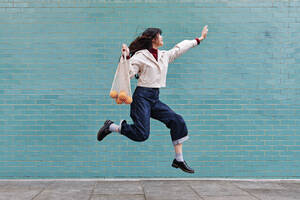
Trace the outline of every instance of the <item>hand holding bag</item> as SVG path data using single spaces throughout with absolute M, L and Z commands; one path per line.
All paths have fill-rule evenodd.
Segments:
M 117 104 L 121 104 L 125 103 L 126 104 L 131 104 L 132 102 L 131 87 L 130 83 L 129 68 L 129 60 L 126 59 L 127 54 L 126 51 L 122 51 L 122 55 L 119 62 L 114 78 L 110 92 L 110 97 L 114 99 L 116 99 L 115 100 Z

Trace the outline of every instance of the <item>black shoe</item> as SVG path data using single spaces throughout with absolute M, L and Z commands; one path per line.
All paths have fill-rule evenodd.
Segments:
M 105 137 L 111 133 L 110 129 L 109 131 L 109 126 L 114 123 L 114 122 L 110 120 L 106 120 L 104 124 L 100 129 L 98 132 L 97 137 L 98 141 L 100 141 L 104 139 L 104 137 Z
M 177 159 L 174 159 L 172 165 L 172 167 L 177 168 L 179 168 L 185 172 L 190 173 L 194 173 L 194 170 L 188 166 L 186 162 L 185 161 L 181 162 L 176 160 Z

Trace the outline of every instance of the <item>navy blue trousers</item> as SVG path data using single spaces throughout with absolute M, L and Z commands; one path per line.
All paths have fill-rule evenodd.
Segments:
M 149 138 L 150 130 L 150 117 L 160 121 L 164 123 L 170 130 L 171 137 L 172 141 L 180 141 L 180 138 L 184 140 L 188 138 L 188 131 L 184 120 L 181 115 L 177 114 L 170 108 L 165 104 L 159 100 L 159 88 L 149 88 L 137 86 L 133 94 L 133 101 L 130 106 L 130 115 L 134 123 L 135 124 L 127 124 L 126 120 L 122 121 L 121 128 L 121 134 L 129 138 L 134 141 L 144 141 Z

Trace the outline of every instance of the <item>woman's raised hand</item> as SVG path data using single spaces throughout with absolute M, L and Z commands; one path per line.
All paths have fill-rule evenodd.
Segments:
M 205 27 L 203 28 L 201 37 L 204 39 L 206 38 L 208 32 L 208 28 L 207 27 L 209 26 L 205 25 L 207 26 L 203 26 Z
M 122 54 L 125 53 L 126 55 L 127 56 L 128 56 L 130 52 L 129 49 L 126 44 L 122 44 Z

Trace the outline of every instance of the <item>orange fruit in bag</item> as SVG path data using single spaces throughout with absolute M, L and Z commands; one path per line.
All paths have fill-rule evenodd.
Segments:
M 123 101 L 119 99 L 121 98 L 116 98 L 116 103 L 118 104 L 122 104 L 123 102 Z
M 121 101 L 125 102 L 127 98 L 127 96 L 126 92 L 122 91 L 121 91 L 118 96 L 118 97 Z
M 133 100 L 132 97 L 128 96 L 127 97 L 127 98 L 125 102 L 127 104 L 131 104 Z
M 110 97 L 113 98 L 117 98 L 118 96 L 118 95 L 117 91 L 114 90 L 110 92 Z

